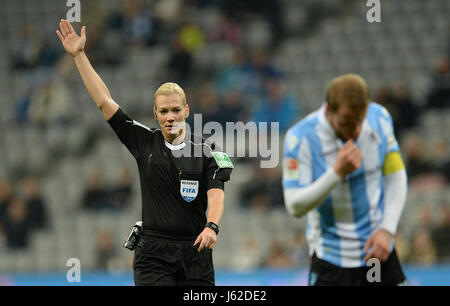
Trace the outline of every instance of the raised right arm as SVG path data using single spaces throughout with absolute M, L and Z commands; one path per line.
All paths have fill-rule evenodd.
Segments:
M 119 108 L 119 105 L 113 100 L 107 87 L 103 81 L 96 72 L 89 61 L 84 51 L 84 47 L 86 40 L 86 35 L 85 26 L 82 27 L 81 32 L 81 36 L 78 36 L 75 32 L 69 21 L 61 19 L 60 24 L 59 23 L 61 31 L 56 31 L 66 51 L 73 56 L 77 68 L 80 74 L 84 84 L 97 106 L 101 111 L 105 119 L 108 120 L 114 115 Z
M 80 74 L 84 84 L 97 106 L 101 111 L 105 119 L 108 120 L 114 115 L 119 108 L 119 105 L 113 100 L 109 91 L 106 85 L 93 68 L 88 59 L 84 51 L 76 55 L 74 58 L 75 63 Z

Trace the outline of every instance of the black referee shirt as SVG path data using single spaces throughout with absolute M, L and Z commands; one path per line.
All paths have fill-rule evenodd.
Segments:
M 186 240 L 195 240 L 204 228 L 206 221 L 207 199 L 207 190 L 214 188 L 224 189 L 224 183 L 230 179 L 232 168 L 220 168 L 214 157 L 210 154 L 213 150 L 202 138 L 187 134 L 185 140 L 186 147 L 182 150 L 190 150 L 192 157 L 181 156 L 166 146 L 161 130 L 147 128 L 132 119 L 120 108 L 108 122 L 119 137 L 120 141 L 125 145 L 135 158 L 137 162 L 140 179 L 142 202 L 142 216 L 144 231 L 154 236 L 167 239 Z M 195 146 L 207 147 L 207 153 L 199 157 L 194 157 Z

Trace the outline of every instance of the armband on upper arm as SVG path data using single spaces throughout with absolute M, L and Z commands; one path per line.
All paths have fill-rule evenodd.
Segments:
M 384 176 L 385 175 L 389 175 L 393 173 L 397 172 L 405 168 L 403 161 L 399 152 L 392 152 L 388 154 L 385 158 L 382 171 Z

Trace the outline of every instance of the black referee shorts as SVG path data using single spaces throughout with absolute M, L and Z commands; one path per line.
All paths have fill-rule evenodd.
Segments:
M 204 250 L 198 252 L 198 246 L 193 246 L 194 241 L 176 241 L 144 236 L 141 239 L 135 251 L 133 265 L 135 286 L 215 286 L 214 270 L 212 258 L 212 250 Z
M 380 282 L 369 282 L 367 275 L 373 266 L 354 268 L 342 268 L 329 263 L 328 262 L 318 258 L 314 252 L 314 254 L 311 260 L 311 266 L 309 276 L 309 285 L 312 286 L 389 286 L 406 285 L 406 278 L 394 248 L 386 261 L 380 264 Z

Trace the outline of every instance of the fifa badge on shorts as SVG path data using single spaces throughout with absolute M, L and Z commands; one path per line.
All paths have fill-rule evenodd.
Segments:
M 199 181 L 185 180 L 181 180 L 180 189 L 180 191 L 181 195 L 186 202 L 191 202 L 195 199 L 198 194 L 199 186 Z

